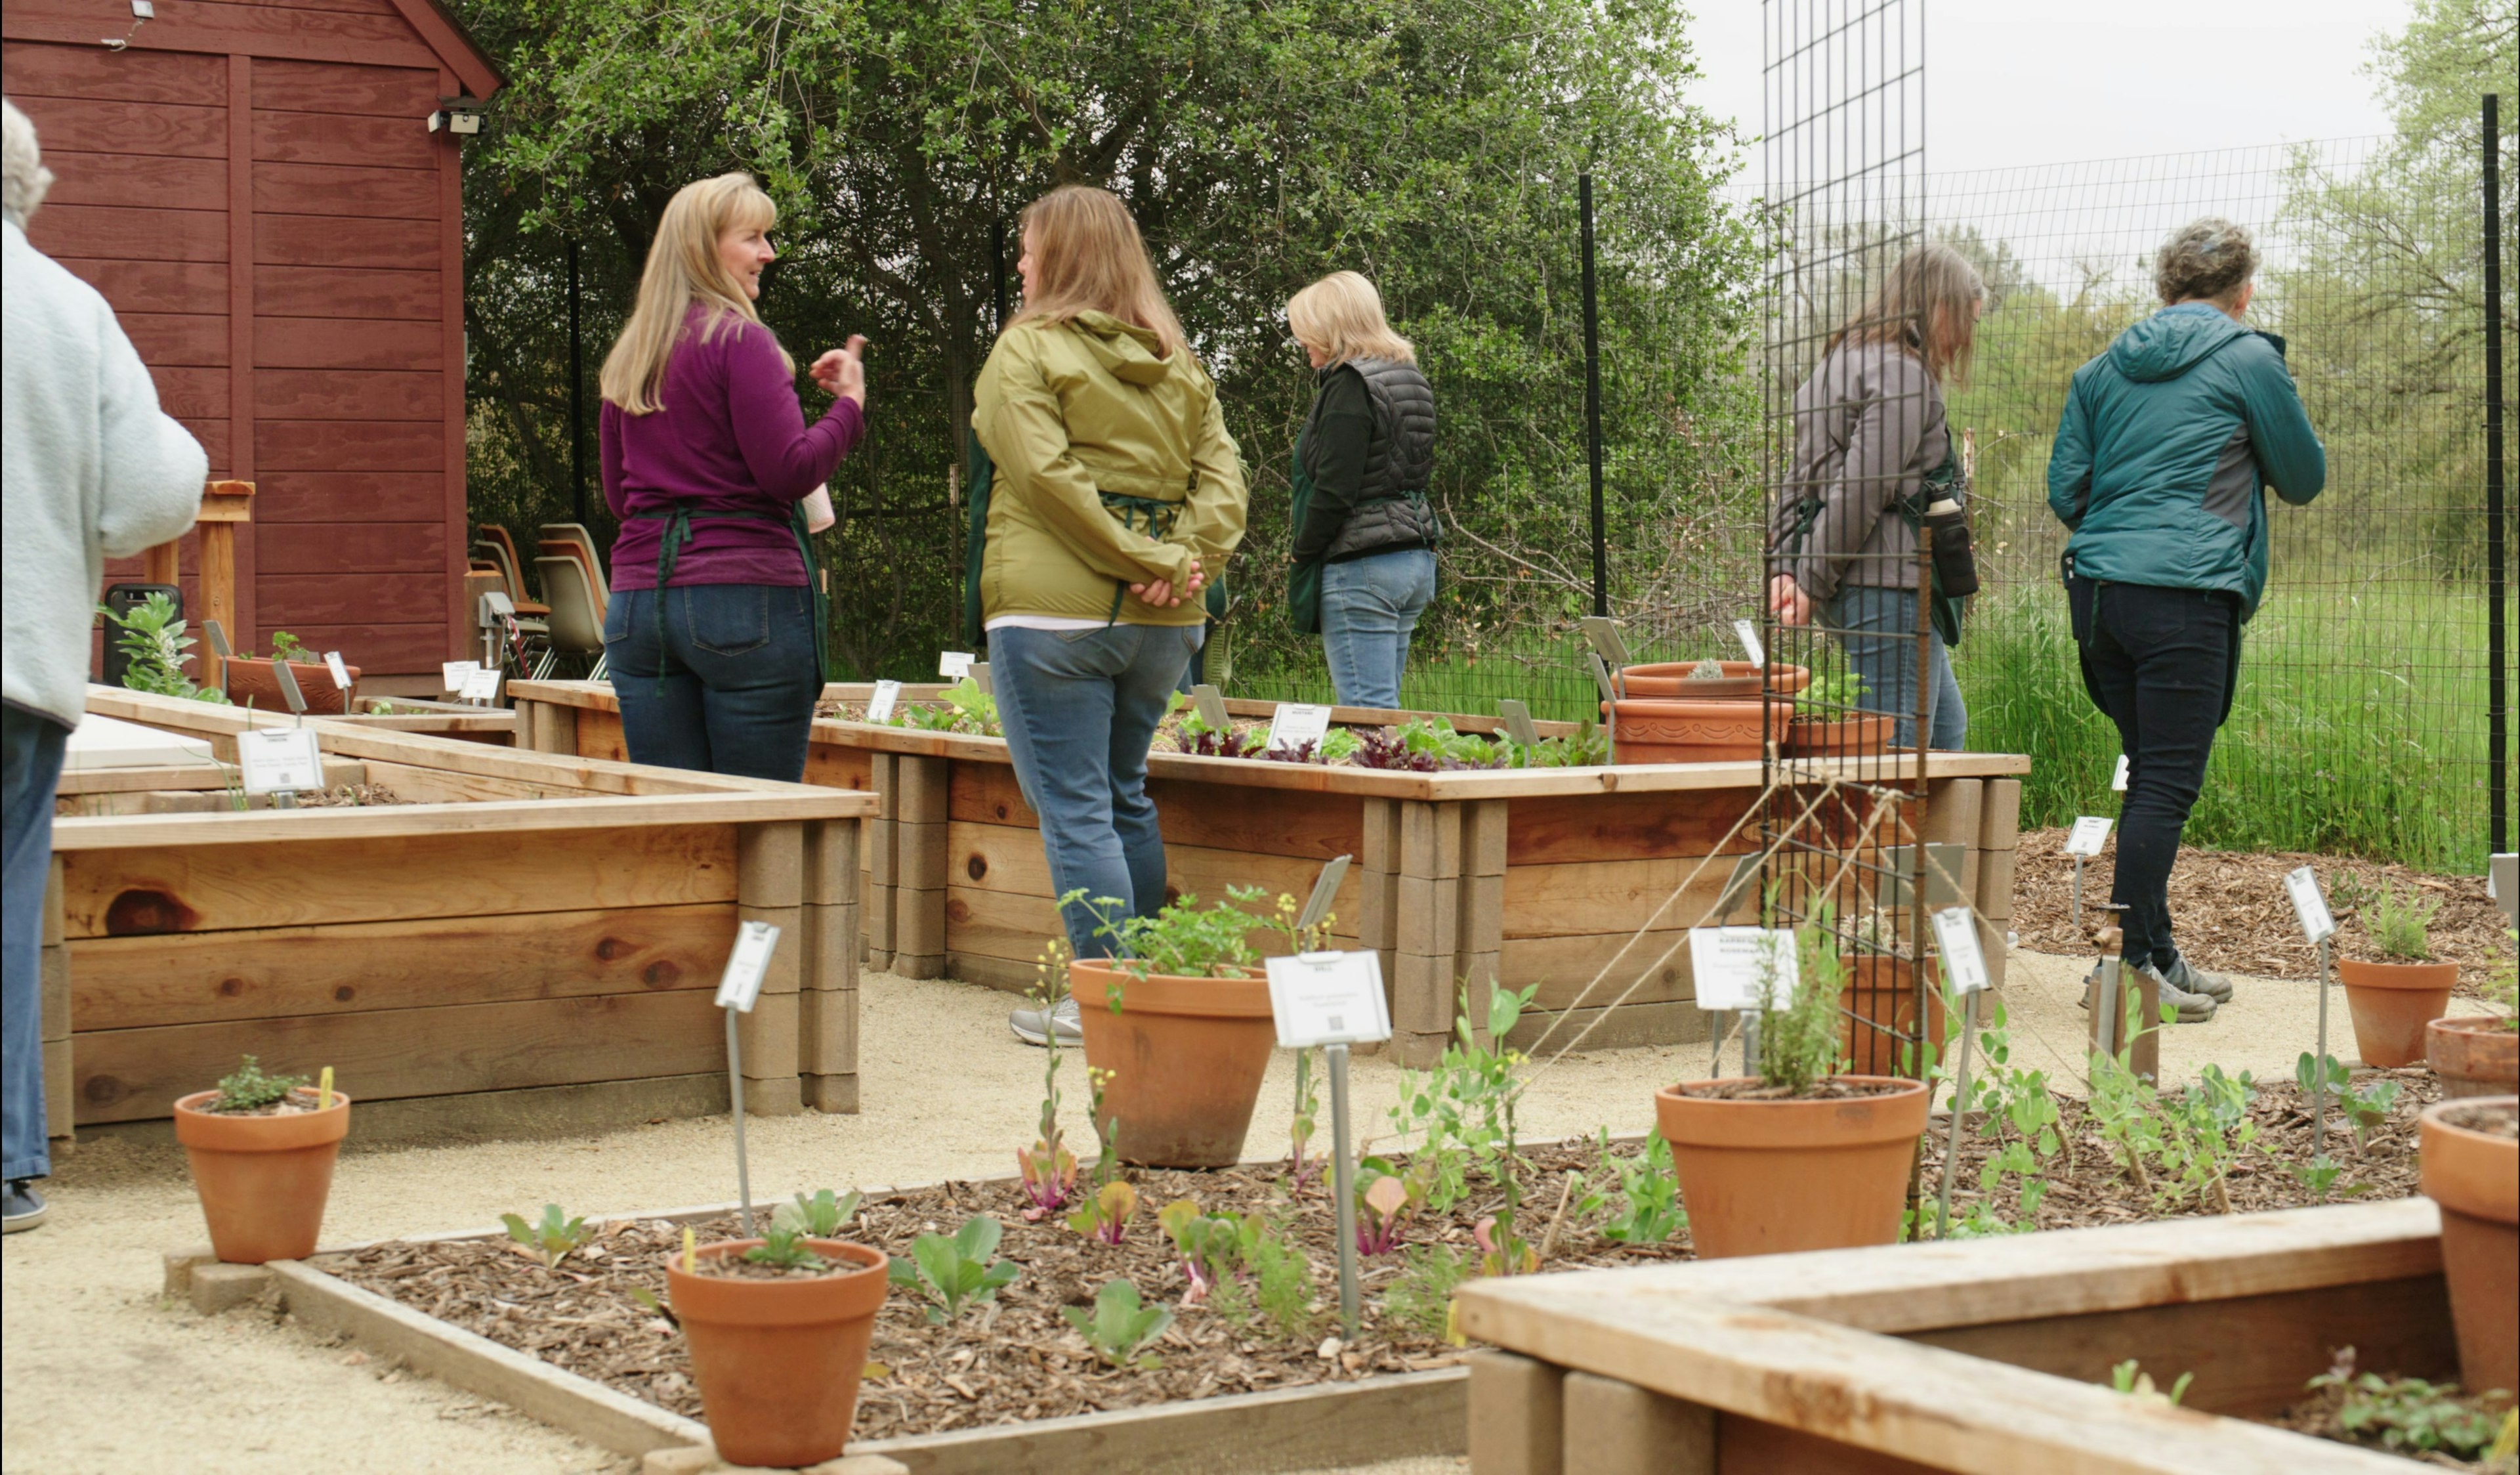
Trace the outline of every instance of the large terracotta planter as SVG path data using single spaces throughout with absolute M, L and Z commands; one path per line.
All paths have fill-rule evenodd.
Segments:
M 2436 1103 L 2420 1115 L 2421 1190 L 2440 1207 L 2442 1225 L 2442 1254 L 2461 1361 L 2461 1385 L 2468 1389 L 2520 1391 L 2520 1138 L 2512 1132 L 2513 1114 L 2520 1111 L 2520 1097 L 2505 1095 Z M 2479 1119 L 2492 1120 L 2499 1108 L 2500 1131 L 2486 1130 Z
M 875 1320 L 888 1290 L 886 1255 L 846 1241 L 809 1240 L 816 1253 L 842 1266 L 825 1276 L 755 1279 L 686 1273 L 678 1254 L 667 1262 L 670 1304 L 688 1341 L 707 1425 L 719 1456 L 731 1466 L 809 1466 L 841 1455 L 848 1442 Z M 696 1252 L 703 1260 L 738 1255 L 763 1242 L 749 1239 L 704 1245 Z
M 1912 1078 L 1931 1057 L 1903 1061 L 1901 1052 L 1908 1047 L 1877 1025 L 1902 1035 L 1915 1035 L 1916 998 L 1913 983 L 1913 965 L 1906 959 L 1868 954 L 1852 959 L 1841 997 L 1840 1044 L 1851 1062 L 1848 1070 L 1857 1075 Z M 1938 1051 L 1948 1034 L 1948 1013 L 1935 965 L 1928 959 L 1925 1039 Z
M 1079 960 L 1071 964 L 1071 991 L 1078 1001 L 1088 1066 L 1111 1072 L 1097 1130 L 1108 1133 L 1117 1123 L 1117 1155 L 1129 1165 L 1201 1169 L 1238 1162 L 1254 1105 L 1277 1037 L 1266 977 L 1239 979 L 1125 976 L 1118 979 L 1122 1007 L 1115 1015 L 1109 1005 L 1115 970 L 1105 961 Z
M 2344 985 L 2362 1062 L 2375 1068 L 2396 1068 L 2413 1064 L 2425 1058 L 2425 1024 L 2445 1014 L 2457 972 L 2455 963 L 2390 963 L 2339 959 L 2339 976 Z
M 1888 1244 L 1898 1239 L 1911 1164 L 1927 1118 L 1928 1092 L 1922 1083 L 1878 1077 L 1841 1077 L 1846 1081 L 1899 1088 L 1880 1095 L 1840 1099 L 1747 1101 L 1689 1094 L 1675 1086 L 1656 1092 L 1658 1126 L 1672 1152 L 1696 1256 L 1705 1259 Z
M 271 659 L 236 658 L 225 662 L 226 689 L 232 702 L 239 706 L 250 705 L 257 711 L 286 713 L 290 711 L 283 694 Z M 346 714 L 352 691 L 336 686 L 325 664 L 291 661 L 289 665 L 310 714 Z M 354 688 L 361 668 L 346 667 Z
M 1785 750 L 1789 758 L 1839 758 L 1877 757 L 1888 753 L 1897 717 L 1882 714 L 1865 714 L 1840 719 L 1796 717 L 1786 727 Z
M 2434 1019 L 2425 1026 L 2426 1057 L 2446 1098 L 2520 1094 L 2520 1034 L 2499 1016 L 2461 1016 Z
M 1791 700 L 1745 698 L 1724 700 L 1628 699 L 1602 705 L 1614 723 L 1614 761 L 1619 764 L 1720 761 L 1762 759 L 1768 732 L 1782 735 L 1791 717 Z
M 201 1109 L 218 1093 L 204 1090 L 180 1098 L 173 1106 L 175 1132 L 186 1150 L 216 1257 L 224 1263 L 250 1264 L 306 1258 L 316 1250 L 339 1144 L 347 1131 L 350 1098 L 336 1090 L 329 1109 L 273 1116 L 221 1115 Z
M 1619 684 L 1623 697 L 1652 699 L 1748 699 L 1760 697 L 1770 680 L 1775 694 L 1791 694 L 1803 690 L 1809 682 L 1809 668 L 1797 666 L 1771 666 L 1764 678 L 1760 668 L 1746 662 L 1722 662 L 1723 677 L 1705 680 L 1688 679 L 1699 662 L 1637 664 L 1621 668 Z

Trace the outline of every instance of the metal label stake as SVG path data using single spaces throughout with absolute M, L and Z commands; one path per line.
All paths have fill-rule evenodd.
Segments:
M 2085 862 L 2088 857 L 2096 857 L 2105 843 L 2111 826 L 2111 820 L 2104 816 L 2078 816 L 2068 836 L 2064 849 L 2075 859 L 2072 889 L 2072 923 L 2077 939 L 2081 936 Z
M 1325 1045 L 1329 1077 L 1333 1121 L 1333 1187 L 1336 1203 L 1336 1227 L 1339 1249 L 1339 1299 L 1344 1338 L 1352 1342 L 1359 1335 L 1360 1302 L 1353 1183 L 1354 1174 L 1350 1141 L 1349 1043 L 1341 1041 Z
M 1960 1134 L 1968 1100 L 1975 994 L 1989 987 L 1991 982 L 1971 912 L 1966 906 L 1952 906 L 1932 913 L 1932 925 L 1942 953 L 1944 984 L 1953 995 L 1952 1012 L 1961 1018 L 1959 1051 L 1945 1166 L 1937 1203 L 1937 1238 L 1949 1238 L 1951 1197 L 1958 1164 Z
M 2306 865 L 2286 874 L 2282 881 L 2306 940 L 2316 947 L 2318 975 L 2318 1014 L 2315 1083 L 2313 1090 L 2314 1165 L 2325 1154 L 2324 1109 L 2328 1086 L 2329 944 L 2337 927 L 2311 866 Z
M 725 1013 L 733 1122 L 743 1237 L 755 1237 L 750 1199 L 738 1015 L 753 1010 L 781 934 L 779 926 L 747 919 L 741 925 L 714 1001 Z
M 1350 1115 L 1349 1045 L 1388 1039 L 1391 1033 L 1377 953 L 1371 951 L 1303 953 L 1265 960 L 1279 1045 L 1298 1050 L 1318 1045 L 1325 1049 L 1331 1090 L 1333 1172 L 1341 1314 L 1344 1339 L 1354 1341 L 1359 1333 L 1360 1308 Z M 1348 857 L 1339 857 L 1328 865 L 1303 915 L 1315 924 L 1326 911 Z

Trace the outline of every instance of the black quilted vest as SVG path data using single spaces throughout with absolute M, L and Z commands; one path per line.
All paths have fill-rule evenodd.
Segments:
M 1423 494 L 1431 481 L 1436 417 L 1431 386 L 1414 364 L 1378 359 L 1349 360 L 1364 382 L 1375 411 L 1375 428 L 1370 443 L 1356 506 L 1324 557 L 1333 562 L 1386 550 L 1414 546 L 1434 546 L 1440 535 L 1440 523 Z

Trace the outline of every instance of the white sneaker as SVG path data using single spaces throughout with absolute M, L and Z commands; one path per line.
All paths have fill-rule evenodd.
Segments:
M 1063 997 L 1051 1010 L 1023 1009 L 1012 1011 L 1009 1022 L 1013 1035 L 1028 1044 L 1047 1047 L 1055 1034 L 1062 1046 L 1080 1043 L 1082 1038 L 1080 1010 L 1074 996 Z

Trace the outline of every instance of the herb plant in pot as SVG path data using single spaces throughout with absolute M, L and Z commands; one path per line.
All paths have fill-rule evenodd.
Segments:
M 2520 1094 L 2520 1017 L 2514 1016 L 2515 965 L 2507 959 L 2481 991 L 2489 1001 L 2501 1005 L 2499 1014 L 2436 1018 L 2425 1026 L 2426 1057 L 2446 1098 Z M 2520 945 L 2520 930 L 2509 934 Z
M 1683 1083 L 1655 1093 L 1659 1130 L 1669 1142 L 1697 1257 L 1720 1258 L 1893 1243 L 1898 1238 L 1911 1162 L 1927 1119 L 1928 1091 L 1922 1083 L 1890 1077 L 1842 1074 L 1838 1013 L 1844 972 L 1824 919 L 1797 933 L 1799 981 L 1786 997 L 1773 968 L 1766 979 L 1758 1076 Z
M 193 1093 L 174 1102 L 176 1138 L 185 1146 L 215 1254 L 221 1262 L 244 1264 L 305 1258 L 316 1249 L 339 1145 L 348 1130 L 349 1098 L 329 1086 L 309 1087 L 303 1078 L 268 1075 L 253 1056 L 245 1056 L 238 1071 L 221 1080 L 216 1089 Z
M 1878 756 L 1887 752 L 1896 720 L 1891 714 L 1858 710 L 1869 691 L 1860 674 L 1852 671 L 1832 672 L 1812 685 L 1795 703 L 1794 714 L 1786 732 L 1786 753 L 1793 758 L 1841 758 Z
M 687 1339 L 707 1423 L 719 1456 L 732 1466 L 810 1466 L 841 1455 L 847 1445 L 874 1326 L 889 1288 L 888 1257 L 876 1249 L 832 1238 L 855 1212 L 856 1194 L 833 1204 L 828 1194 L 780 1206 L 764 1237 L 691 1246 L 667 1262 L 671 1310 Z
M 267 711 L 287 711 L 275 666 L 286 661 L 311 714 L 347 713 L 352 692 L 336 686 L 326 666 L 290 631 L 278 631 L 271 636 L 272 654 L 269 658 L 238 657 L 227 662 L 226 685 L 232 702 Z M 357 666 L 345 668 L 354 687 L 360 671 Z
M 1276 1037 L 1267 980 L 1249 935 L 1265 921 L 1235 903 L 1259 901 L 1259 888 L 1234 887 L 1230 901 L 1202 907 L 1187 894 L 1152 916 L 1109 919 L 1117 900 L 1070 893 L 1062 903 L 1082 901 L 1104 921 L 1101 930 L 1120 956 L 1070 962 L 1070 989 L 1077 1000 L 1089 1068 L 1109 1074 L 1096 1127 L 1126 1164 L 1148 1167 L 1202 1168 L 1230 1166 L 1238 1161 Z M 1323 945 L 1322 929 L 1297 942 L 1297 950 Z M 1279 918 L 1290 928 L 1294 901 L 1281 898 Z
M 2342 958 L 2338 964 L 2362 1060 L 2370 1067 L 2393 1068 L 2410 1065 L 2424 1058 L 2426 1024 L 2444 1014 L 2458 971 L 2455 963 L 2429 962 L 2428 926 L 2442 905 L 2437 899 L 2426 905 L 2411 888 L 2403 892 L 2385 879 L 2376 891 L 2365 895 L 2364 927 L 2383 961 Z
M 2445 1100 L 2424 1110 L 2419 1121 L 2420 1187 L 2440 1209 L 2442 1256 L 2461 1362 L 2461 1383 L 2471 1390 L 2520 1390 L 2520 1095 Z

